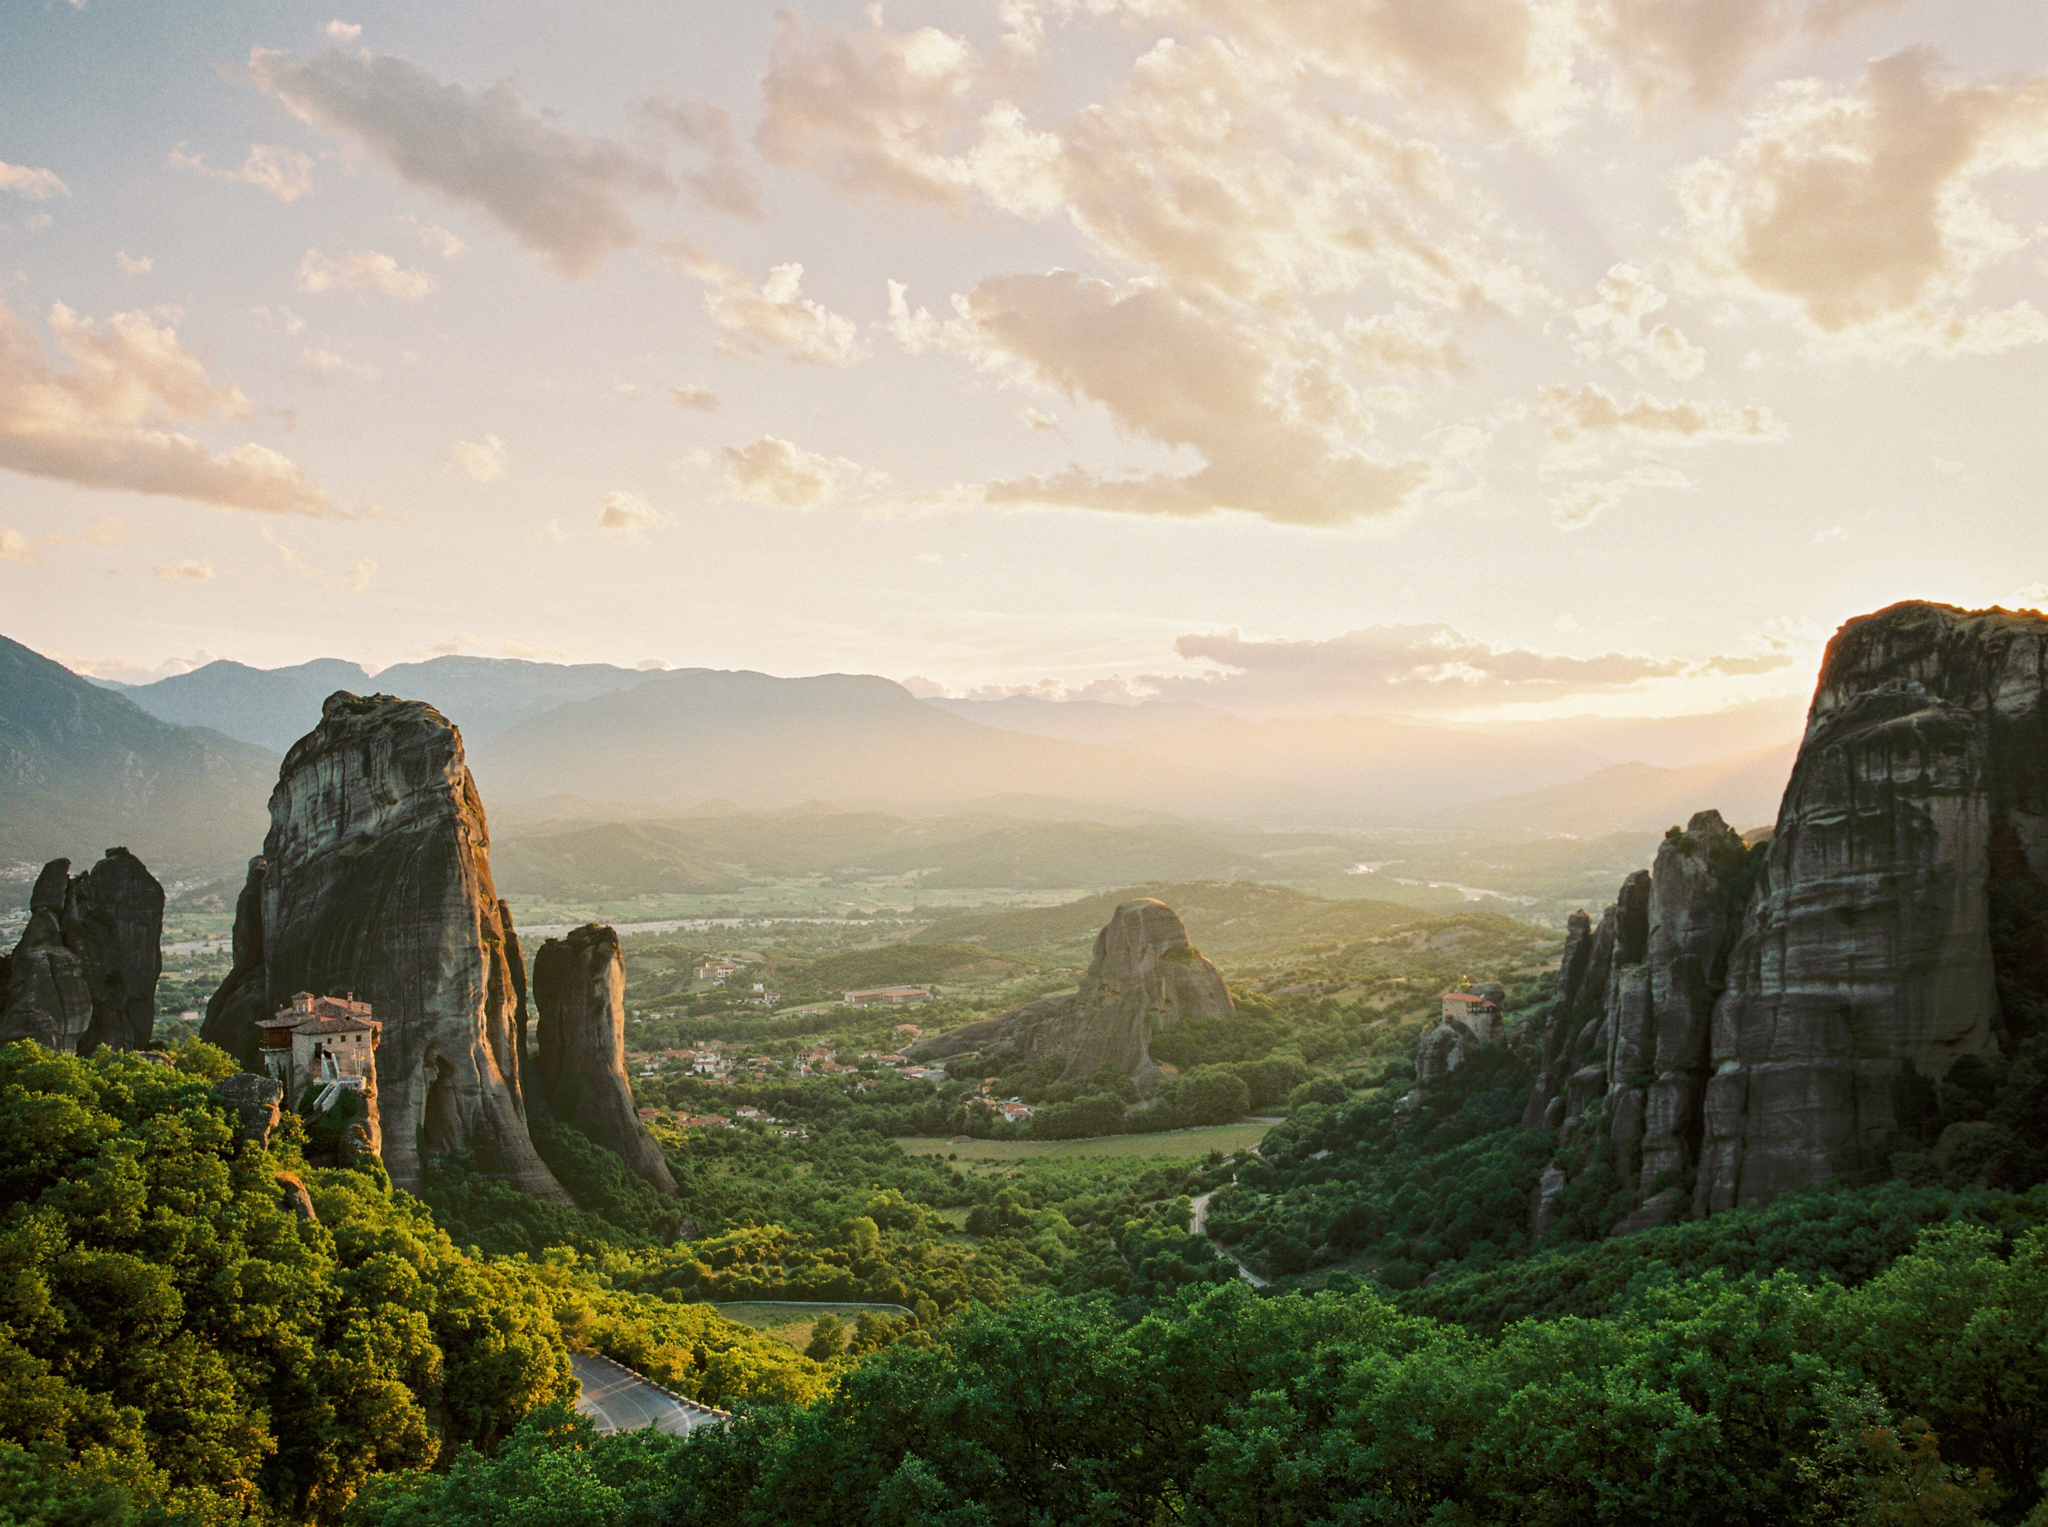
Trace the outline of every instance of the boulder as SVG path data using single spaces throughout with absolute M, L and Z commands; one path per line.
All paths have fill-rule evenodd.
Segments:
M 249 1064 L 254 1063 L 254 1021 L 294 991 L 367 999 L 382 1027 L 376 1060 L 384 1160 L 397 1187 L 418 1189 L 425 1159 L 464 1153 L 475 1168 L 554 1203 L 571 1202 L 534 1150 L 519 1093 L 517 1040 L 522 980 L 511 970 L 517 935 L 490 876 L 488 827 L 457 729 L 425 703 L 341 692 L 327 698 L 319 725 L 287 752 L 270 803 L 271 825 L 248 889 L 238 906 L 235 974 L 209 1007 L 205 1034 Z
M 308 1189 L 302 1178 L 292 1173 L 279 1172 L 274 1175 L 279 1191 L 279 1208 L 303 1221 L 317 1223 L 318 1217 Z
M 659 1148 L 637 1116 L 625 1063 L 623 958 L 617 933 L 608 926 L 589 924 L 543 943 L 534 960 L 532 987 L 538 1014 L 538 1050 L 531 1079 L 553 1118 L 621 1156 L 634 1174 L 666 1194 L 678 1190 Z
M 1866 1179 L 1881 1169 L 1900 1132 L 1894 1104 L 1901 1062 L 1935 1082 L 1961 1057 L 2009 1053 L 2040 1021 L 2043 972 L 2015 962 L 2042 940 L 2038 895 L 2002 898 L 2004 885 L 2023 881 L 2033 893 L 2048 876 L 2048 617 L 1909 602 L 1847 623 L 1829 644 L 1797 761 L 1712 1016 L 1706 1126 L 1695 1208 L 1701 1213 L 1759 1201 L 1823 1178 Z
M 1064 996 L 1044 999 L 947 1033 L 918 1040 L 909 1054 L 926 1060 L 1006 1045 L 1030 1059 L 1063 1059 L 1062 1079 L 1080 1079 L 1107 1065 L 1133 1078 L 1144 1095 L 1156 1090 L 1161 1073 L 1149 1054 L 1150 1037 L 1175 1023 L 1229 1017 L 1234 1010 L 1225 983 L 1213 964 L 1195 950 L 1178 915 L 1163 902 L 1145 898 L 1121 904 L 1096 939 L 1091 962 L 1078 991 Z
M 260 1147 L 267 1147 L 272 1132 L 278 1124 L 284 1089 L 282 1083 L 271 1077 L 242 1072 L 221 1080 L 212 1088 L 213 1094 L 235 1112 L 240 1138 L 254 1141 Z

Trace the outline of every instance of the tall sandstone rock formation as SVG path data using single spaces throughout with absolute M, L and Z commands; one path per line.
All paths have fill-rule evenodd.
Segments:
M 1760 1201 L 1829 1177 L 1869 1181 L 1897 1148 L 1922 1148 L 1900 1107 L 1930 1092 L 1960 1059 L 2004 1060 L 2048 1025 L 2048 617 L 1907 603 L 1849 622 L 1831 642 L 1776 827 L 1765 845 L 1747 849 L 1715 812 L 1668 834 L 1651 873 L 1631 876 L 1596 931 L 1584 913 L 1573 917 L 1526 1124 L 1552 1128 L 1565 1151 L 1533 1198 L 1535 1230 L 1566 1181 L 1572 1148 L 1608 1143 L 1613 1170 L 1640 1205 L 1619 1230 Z
M 667 1195 L 678 1191 L 661 1152 L 638 1118 L 625 1065 L 623 957 L 615 930 L 593 923 L 573 930 L 563 939 L 548 939 L 534 957 L 533 994 L 538 1014 L 538 1051 L 529 1081 L 529 1107 L 536 1091 L 554 1118 L 621 1156 L 635 1174 Z
M 238 907 L 234 972 L 210 1005 L 204 1035 L 254 1067 L 254 1022 L 295 991 L 354 995 L 369 1002 L 383 1026 L 377 1060 L 384 1161 L 399 1186 L 417 1188 L 424 1158 L 466 1152 L 478 1168 L 553 1202 L 569 1201 L 531 1145 L 521 1094 L 518 1040 L 525 1023 L 523 971 L 515 969 L 517 937 L 491 879 L 486 819 L 455 727 L 425 703 L 343 693 L 328 697 L 320 724 L 287 753 L 270 803 L 271 827 Z
M 1142 1094 L 1155 1091 L 1161 1072 L 1148 1053 L 1150 1036 L 1175 1023 L 1228 1017 L 1234 1009 L 1225 984 L 1213 964 L 1195 950 L 1178 915 L 1163 902 L 1145 898 L 1121 904 L 1096 939 L 1089 969 L 1076 993 L 1044 999 L 918 1043 L 911 1053 L 928 1059 L 1008 1045 L 1029 1059 L 1064 1059 L 1063 1080 L 1080 1079 L 1107 1065 L 1133 1078 Z
M 0 960 L 0 1041 L 27 1038 L 64 1053 L 88 1054 L 103 1044 L 118 1049 L 146 1048 L 154 1032 L 156 987 L 161 973 L 161 930 L 165 899 L 163 889 L 139 859 L 124 848 L 112 848 L 86 873 L 72 878 L 68 859 L 55 859 L 44 866 L 31 893 L 31 915 L 12 956 Z

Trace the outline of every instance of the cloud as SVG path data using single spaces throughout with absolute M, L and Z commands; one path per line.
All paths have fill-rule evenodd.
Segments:
M 1628 434 L 1693 442 L 1718 441 L 1775 441 L 1784 438 L 1785 428 L 1768 409 L 1758 405 L 1734 405 L 1722 403 L 1664 402 L 1642 392 L 1626 405 L 1602 387 L 1588 383 L 1575 390 L 1562 385 L 1539 388 L 1538 413 L 1552 421 L 1551 437 L 1555 442 L 1568 443 L 1589 436 Z
M 295 275 L 298 290 L 315 294 L 337 289 L 374 289 L 399 300 L 419 300 L 436 289 L 434 279 L 422 272 L 405 269 L 391 256 L 374 251 L 357 251 L 333 260 L 317 249 L 308 249 Z
M 1034 503 L 1186 517 L 1239 509 L 1285 525 L 1336 525 L 1393 513 L 1408 503 L 1431 477 L 1424 460 L 1382 461 L 1353 444 L 1371 428 L 1360 401 L 1325 362 L 1297 358 L 1268 330 L 1207 314 L 1157 287 L 1134 282 L 1121 291 L 1070 272 L 1007 276 L 982 281 L 963 301 L 962 312 L 987 347 L 1072 399 L 1100 403 L 1120 427 L 1170 447 L 1191 447 L 1206 463 L 1194 472 L 1108 476 L 1073 465 L 1054 477 L 1025 477 L 987 485 L 990 503 Z
M 483 210 L 567 277 L 587 276 L 605 255 L 640 241 L 628 204 L 634 197 L 670 191 L 673 185 L 661 167 L 615 141 L 573 133 L 527 107 L 509 83 L 480 90 L 444 82 L 408 59 L 328 50 L 305 58 L 259 48 L 252 51 L 249 70 L 260 88 L 275 95 L 301 119 L 327 133 L 355 139 L 407 181 Z
M 300 351 L 299 368 L 318 381 L 330 382 L 344 375 L 365 382 L 376 380 L 381 373 L 374 365 L 352 363 L 334 351 L 310 347 Z
M 730 116 L 724 109 L 700 102 L 680 102 L 667 97 L 656 97 L 643 104 L 643 110 L 685 144 L 704 151 L 707 161 L 702 169 L 685 173 L 680 182 L 704 207 L 756 221 L 763 216 L 758 179 L 742 161 Z
M 362 26 L 335 19 L 328 22 L 323 30 L 326 36 L 340 43 L 352 43 L 361 36 Z
M 631 493 L 614 491 L 601 500 L 595 523 L 600 530 L 630 540 L 637 540 L 643 532 L 660 528 L 666 524 L 666 519 L 643 498 Z
M 147 256 L 131 256 L 124 250 L 119 250 L 115 257 L 117 265 L 126 275 L 147 275 L 153 270 L 153 260 Z
M 1316 70 L 1367 90 L 1399 97 L 1413 106 L 1461 111 L 1485 126 L 1547 135 L 1562 127 L 1582 96 L 1572 77 L 1572 48 L 1577 39 L 1572 6 L 1551 0 L 1298 0 L 1276 5 L 1263 0 L 1138 0 L 1129 7 L 1140 14 L 1202 21 L 1225 32 L 1234 46 L 1276 70 Z
M 1205 665 L 1193 671 L 1110 676 L 1076 686 L 1052 679 L 1029 685 L 990 686 L 965 692 L 968 698 L 995 699 L 1018 693 L 1055 701 L 1094 700 L 1117 703 L 1159 700 L 1201 703 L 1252 714 L 1410 713 L 1553 701 L 1571 696 L 1636 691 L 1658 683 L 1712 676 L 1754 675 L 1784 668 L 1796 660 L 1789 643 L 1766 638 L 1762 652 L 1688 659 L 1614 651 L 1583 657 L 1485 641 L 1442 623 L 1371 626 L 1326 639 L 1253 639 L 1234 631 L 1183 634 L 1175 643 L 1176 654 L 1187 663 Z M 915 677 L 905 685 L 921 697 L 945 696 L 950 691 L 930 679 Z
M 224 170 L 206 164 L 200 155 L 186 153 L 181 145 L 168 156 L 172 166 L 193 170 L 220 179 L 253 185 L 285 203 L 292 202 L 312 191 L 312 159 L 304 153 L 277 146 L 253 145 L 239 170 Z
M 281 561 L 288 571 L 302 580 L 317 583 L 334 592 L 358 595 L 366 592 L 376 573 L 376 563 L 367 559 L 360 559 L 349 568 L 338 572 L 323 569 L 307 562 L 266 528 L 263 533 L 265 539 L 279 555 Z
M 328 497 L 295 463 L 265 446 L 249 443 L 215 455 L 194 439 L 163 428 L 171 419 L 244 418 L 251 412 L 248 398 L 232 383 L 215 384 L 169 326 L 140 311 L 116 314 L 101 327 L 57 303 L 47 317 L 57 346 L 73 363 L 68 371 L 53 370 L 32 333 L 8 305 L 0 301 L 0 468 L 91 487 L 170 495 L 213 505 L 277 513 L 332 515 L 339 513 Z
M 1032 407 L 1028 407 L 1023 410 L 1022 416 L 1028 427 L 1034 431 L 1053 431 L 1059 429 L 1059 421 L 1057 417 Z
M 506 452 L 502 441 L 496 436 L 486 434 L 480 443 L 460 440 L 450 447 L 446 457 L 450 465 L 479 483 L 491 482 L 506 475 Z
M 1693 486 L 1691 479 L 1678 469 L 1656 459 L 1645 459 L 1613 476 L 1602 479 L 1586 479 L 1566 484 L 1548 495 L 1555 524 L 1563 530 L 1583 529 L 1606 511 L 1616 506 L 1635 488 L 1687 489 Z
M 759 287 L 684 239 L 674 239 L 664 246 L 692 275 L 705 284 L 705 306 L 722 337 L 716 347 L 722 354 L 745 356 L 775 349 L 800 363 L 846 367 L 861 358 L 855 322 L 800 294 L 803 265 L 791 263 L 774 267 Z
M 692 411 L 715 411 L 721 407 L 721 400 L 717 392 L 709 387 L 697 384 L 671 385 L 668 390 L 673 401 L 682 409 Z
M 12 561 L 35 566 L 40 560 L 27 538 L 20 531 L 9 528 L 0 528 L 0 561 Z
M 34 201 L 45 201 L 60 196 L 69 197 L 69 187 L 52 171 L 46 168 L 33 168 L 0 161 L 0 190 Z
M 423 222 L 409 213 L 398 221 L 410 230 L 421 243 L 447 261 L 453 261 L 461 257 L 468 247 L 464 240 L 450 230 L 436 225 Z
M 1311 76 L 1279 15 L 1305 11 L 1332 27 L 1358 5 L 1193 6 L 1137 6 L 1149 16 L 1215 15 L 1272 43 L 1269 52 L 1213 36 L 1161 40 L 1135 61 L 1111 98 L 1050 126 L 1031 123 L 1002 90 L 1025 82 L 982 60 L 967 41 L 928 27 L 901 34 L 810 29 L 784 16 L 763 79 L 764 115 L 755 141 L 770 161 L 805 169 L 838 191 L 923 203 L 971 218 L 983 206 L 1035 221 L 1064 214 L 1107 255 L 1147 267 L 1161 283 L 1186 295 L 1279 306 L 1355 286 L 1374 269 L 1419 299 L 1442 306 L 1511 308 L 1524 304 L 1535 285 L 1495 253 L 1469 194 L 1453 202 L 1440 151 L 1364 118 L 1332 111 L 1321 76 Z M 1382 4 L 1426 26 L 1410 0 Z
M 1584 12 L 1589 35 L 1611 62 L 1622 98 L 1640 109 L 1682 96 L 1696 109 L 1709 108 L 1724 99 L 1761 57 L 1796 38 L 1824 38 L 1866 14 L 1897 7 L 1901 0 L 1598 0 Z
M 1690 380 L 1704 368 L 1706 354 L 1670 323 L 1660 323 L 1645 334 L 1642 320 L 1665 307 L 1669 299 L 1635 266 L 1618 262 L 1598 284 L 1600 302 L 1575 310 L 1574 319 L 1582 337 L 1574 346 L 1586 359 L 1604 355 L 1619 356 L 1632 371 L 1641 359 L 1649 359 L 1676 381 Z
M 840 498 L 844 486 L 863 475 L 858 464 L 809 452 L 784 439 L 764 437 L 742 447 L 723 448 L 725 486 L 735 497 L 771 507 L 810 509 L 827 506 Z
M 1729 290 L 1790 304 L 1819 334 L 1954 353 L 2003 349 L 2048 339 L 2048 324 L 2031 304 L 1962 315 L 1946 305 L 1966 294 L 1976 273 L 2025 242 L 1973 194 L 1976 181 L 2002 167 L 2039 166 L 2048 156 L 2048 78 L 2015 77 L 1951 85 L 1938 77 L 1935 55 L 1918 48 L 1875 60 L 1852 95 L 1830 95 L 1814 80 L 1781 85 L 1775 102 L 1749 119 L 1745 136 L 1729 157 L 1701 159 L 1681 177 L 1680 187 L 1701 274 Z
M 200 582 L 210 581 L 215 576 L 213 566 L 208 562 L 197 560 L 185 560 L 158 566 L 155 570 L 155 576 L 164 579 Z
M 1471 371 L 1471 363 L 1455 342 L 1440 332 L 1421 311 L 1404 305 L 1388 313 L 1346 320 L 1342 332 L 1342 348 L 1346 360 L 1365 372 L 1402 371 L 1427 374 L 1447 375 Z

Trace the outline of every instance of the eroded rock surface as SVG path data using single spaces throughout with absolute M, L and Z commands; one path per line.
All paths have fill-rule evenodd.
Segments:
M 154 1027 L 164 892 L 142 862 L 125 848 L 113 848 L 85 874 L 72 878 L 69 859 L 52 860 L 42 868 L 30 896 L 31 915 L 12 956 L 0 962 L 0 1041 L 27 1038 L 61 1053 L 89 1053 L 102 1044 L 121 1050 L 149 1045 Z
M 1135 1079 L 1142 1094 L 1155 1090 L 1161 1073 L 1148 1051 L 1151 1036 L 1176 1023 L 1227 1017 L 1234 1011 L 1227 989 L 1215 966 L 1195 950 L 1178 915 L 1162 901 L 1143 899 L 1121 904 L 1096 939 L 1089 968 L 1077 992 L 1035 1002 L 947 1033 L 918 1040 L 910 1054 L 929 1059 L 1009 1045 L 1029 1059 L 1063 1058 L 1062 1079 L 1082 1079 L 1105 1065 Z
M 666 1194 L 678 1191 L 660 1150 L 638 1118 L 625 1065 L 623 959 L 617 934 L 611 927 L 593 924 L 572 930 L 565 938 L 547 940 L 535 955 L 532 992 L 538 1013 L 538 1049 L 529 1091 L 543 1097 L 553 1118 L 621 1156 L 634 1173 Z
M 2039 940 L 2039 928 L 2003 929 L 1994 951 L 1993 906 L 2006 884 L 2048 880 L 2048 619 L 2030 612 L 1980 611 L 1914 602 L 1847 623 L 1829 645 L 1798 760 L 1728 967 L 1728 988 L 1714 1010 L 1704 1152 L 1694 1207 L 1701 1213 L 1759 1200 L 1825 1177 L 1865 1178 L 1879 1171 L 1900 1124 L 1894 1107 L 1904 1069 L 1933 1083 L 1964 1057 L 1990 1058 L 2015 1047 L 2038 1017 L 2037 973 L 2015 976 L 2002 946 Z
M 369 1002 L 382 1026 L 377 1062 L 383 1156 L 395 1184 L 417 1188 L 424 1158 L 465 1152 L 477 1168 L 554 1202 L 570 1201 L 532 1148 L 519 1089 L 520 978 L 511 967 L 517 938 L 490 876 L 487 822 L 455 727 L 423 702 L 337 693 L 325 701 L 321 724 L 287 753 L 270 804 L 271 826 L 238 908 L 234 973 L 209 1007 L 206 1036 L 253 1064 L 253 1025 L 284 993 L 353 994 Z
M 1829 1178 L 1871 1181 L 1897 1149 L 1933 1150 L 1947 1112 L 1929 1113 L 1944 1078 L 1964 1061 L 1987 1077 L 2048 1028 L 2048 620 L 2033 612 L 1968 611 L 1916 602 L 1848 623 L 1829 646 L 1804 738 L 1774 831 L 1751 848 L 1711 811 L 1666 836 L 1652 872 L 1631 876 L 1599 925 L 1574 915 L 1525 1123 L 1554 1129 L 1561 1150 L 1555 1170 L 1584 1171 L 1590 1145 L 1604 1136 L 1622 1185 L 1638 1203 L 1617 1234 L 1689 1212 L 1708 1214 Z

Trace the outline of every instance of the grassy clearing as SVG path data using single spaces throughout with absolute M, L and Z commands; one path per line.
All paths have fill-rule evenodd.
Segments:
M 1203 1156 L 1213 1150 L 1229 1153 L 1255 1146 L 1272 1126 L 1272 1121 L 1246 1121 L 1238 1123 L 1140 1135 L 1121 1135 L 1062 1141 L 1008 1141 L 978 1140 L 952 1144 L 938 1137 L 908 1137 L 897 1142 L 907 1154 L 955 1156 L 962 1162 L 1016 1162 L 1048 1157 L 1190 1158 Z
M 899 1306 L 870 1303 L 797 1302 L 783 1303 L 750 1301 L 715 1304 L 711 1306 L 723 1316 L 802 1350 L 809 1343 L 814 1323 L 820 1315 L 831 1313 L 850 1325 L 861 1312 L 870 1310 L 900 1317 L 904 1312 Z

